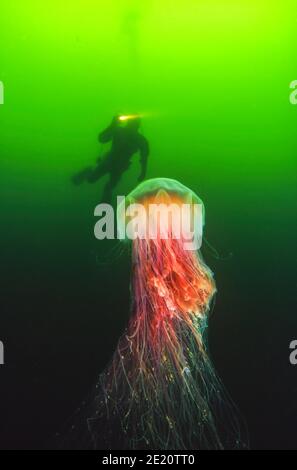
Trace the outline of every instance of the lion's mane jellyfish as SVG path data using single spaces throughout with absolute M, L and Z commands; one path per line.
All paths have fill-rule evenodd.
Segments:
M 141 230 L 141 218 L 137 218 L 138 232 L 143 234 L 132 239 L 131 314 L 126 330 L 120 339 L 111 362 L 98 380 L 94 414 L 87 420 L 95 447 L 110 449 L 115 441 L 118 449 L 168 449 L 172 450 L 191 449 L 217 449 L 242 447 L 240 433 L 235 408 L 225 393 L 208 356 L 206 345 L 206 328 L 211 302 L 216 290 L 213 274 L 204 262 L 199 249 L 185 249 L 184 236 L 178 238 L 173 230 L 178 212 L 173 210 L 170 223 L 163 225 L 161 219 L 157 225 L 150 215 L 150 222 L 157 226 L 156 237 L 147 236 L 147 230 Z M 192 208 L 198 203 L 203 212 L 200 221 L 204 222 L 204 205 L 196 194 L 175 180 L 159 178 L 143 182 L 125 198 L 125 227 L 131 220 L 130 206 L 136 203 L 146 209 L 152 204 L 173 204 L 175 208 L 185 206 Z

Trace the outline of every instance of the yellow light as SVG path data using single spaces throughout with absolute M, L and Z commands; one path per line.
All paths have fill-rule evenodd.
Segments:
M 135 119 L 141 116 L 137 115 L 121 115 L 119 118 L 120 121 L 124 121 L 132 119 Z

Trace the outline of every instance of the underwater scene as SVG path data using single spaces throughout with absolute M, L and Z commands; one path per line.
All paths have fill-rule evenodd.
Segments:
M 296 315 L 297 147 L 297 66 L 295 56 L 297 41 L 297 9 L 294 0 L 189 0 L 179 1 L 159 0 L 43 0 L 2 1 L 0 8 L 0 136 L 1 264 L 0 367 L 0 449 L 194 450 L 209 449 L 297 449 L 297 319 Z M 172 208 L 169 223 L 165 216 L 168 205 Z

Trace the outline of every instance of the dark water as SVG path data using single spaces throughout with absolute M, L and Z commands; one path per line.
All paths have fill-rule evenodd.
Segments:
M 5 364 L 0 371 L 0 447 L 5 448 L 39 448 L 69 416 L 87 393 L 110 357 L 129 313 L 129 253 L 107 255 L 115 243 L 96 241 L 93 235 L 94 207 L 98 202 L 105 180 L 95 185 L 72 186 L 70 177 L 82 167 L 93 163 L 101 151 L 96 136 L 116 112 L 144 112 L 142 132 L 149 139 L 151 148 L 147 177 L 174 177 L 192 189 L 203 199 L 206 209 L 206 237 L 222 256 L 233 254 L 227 259 L 215 259 L 204 244 L 202 251 L 208 264 L 214 272 L 218 288 L 216 307 L 209 328 L 211 354 L 222 378 L 246 418 L 253 448 L 296 448 L 297 418 L 297 369 L 289 364 L 289 342 L 297 337 L 296 302 L 296 137 L 297 107 L 289 103 L 289 83 L 297 77 L 295 55 L 296 33 L 296 13 L 293 2 L 263 1 L 223 2 L 187 0 L 180 3 L 148 1 L 113 1 L 105 5 L 92 0 L 69 2 L 46 1 L 41 4 L 30 0 L 1 6 L 0 25 L 0 77 L 5 87 L 5 104 L 0 106 L 0 173 L 2 270 L 0 337 L 5 346 Z M 118 185 L 117 194 L 125 194 L 135 187 L 139 170 L 138 157 L 134 157 L 132 166 Z

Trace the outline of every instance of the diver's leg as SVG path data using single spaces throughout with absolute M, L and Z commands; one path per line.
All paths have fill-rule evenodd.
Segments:
M 104 188 L 102 198 L 102 202 L 106 203 L 110 203 L 112 198 L 112 192 L 115 187 L 119 181 L 121 177 L 122 172 L 117 171 L 117 172 L 114 171 L 110 173 L 110 177 Z
M 98 163 L 96 167 L 92 168 L 93 167 L 88 167 L 76 174 L 72 177 L 72 182 L 77 185 L 81 184 L 82 182 L 86 181 L 90 183 L 96 182 L 99 179 L 109 171 L 109 167 L 108 160 L 103 160 Z
M 100 162 L 91 172 L 90 171 L 86 177 L 86 179 L 89 183 L 93 183 L 95 182 L 103 176 L 109 171 L 109 168 L 108 161 L 102 161 L 104 162 Z
M 72 180 L 73 184 L 78 185 L 82 183 L 87 180 L 89 174 L 91 174 L 93 170 L 92 167 L 87 167 L 89 168 L 86 168 L 72 176 Z

